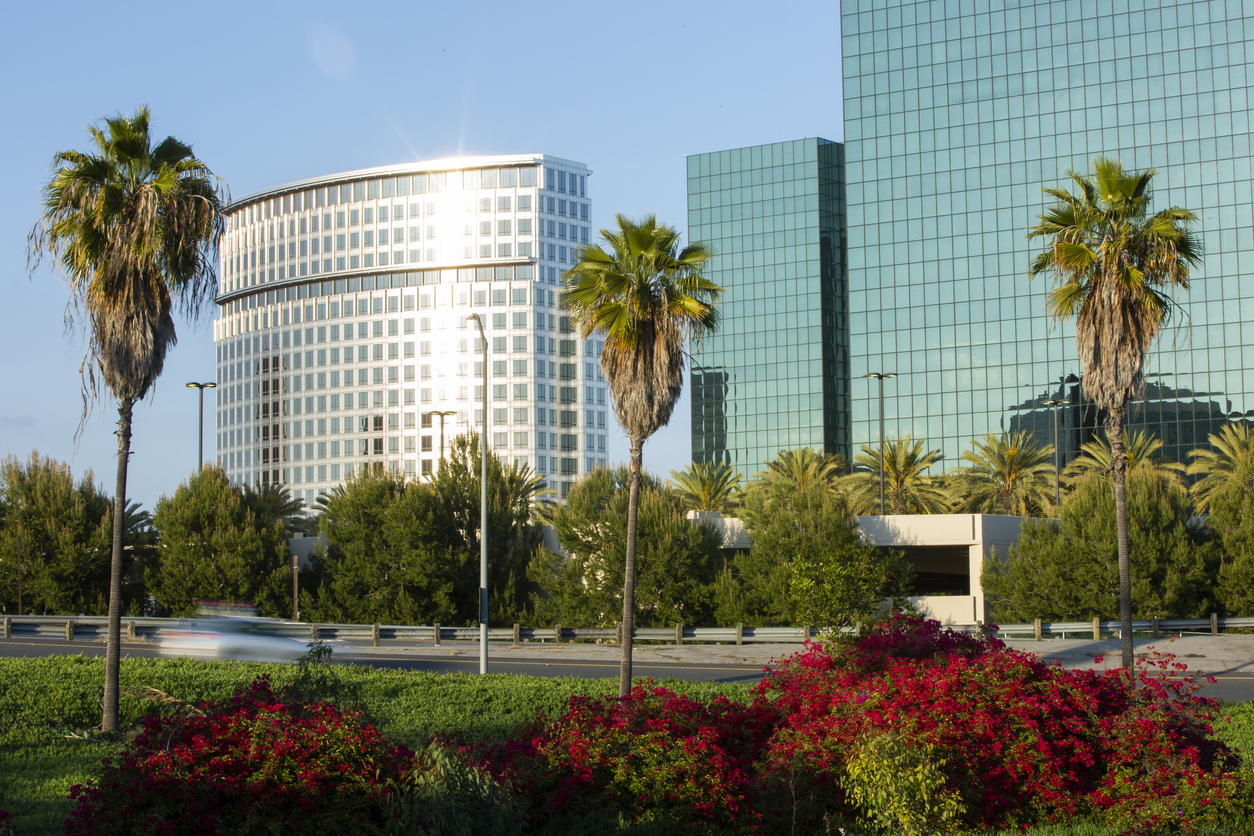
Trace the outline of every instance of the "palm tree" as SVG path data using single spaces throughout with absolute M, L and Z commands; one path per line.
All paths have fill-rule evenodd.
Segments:
M 290 538 L 297 536 L 304 531 L 306 525 L 303 500 L 292 496 L 288 487 L 273 483 L 268 483 L 256 489 L 246 484 L 243 489 L 244 502 L 265 524 L 268 529 L 277 523 L 282 523 L 286 536 Z
M 1153 466 L 1166 480 L 1183 488 L 1182 474 L 1187 471 L 1183 464 L 1161 458 L 1158 454 L 1164 446 L 1161 439 L 1142 430 L 1133 430 L 1127 434 L 1125 449 L 1126 470 L 1130 472 L 1144 464 Z M 1069 484 L 1088 474 L 1096 474 L 1106 477 L 1113 473 L 1112 464 L 1112 447 L 1104 436 L 1081 446 L 1079 455 L 1063 469 L 1062 474 Z
M 1054 449 L 1052 444 L 1041 448 L 1027 431 L 1020 431 L 1012 435 L 1004 433 L 999 437 L 989 432 L 983 440 L 973 439 L 974 450 L 964 452 L 961 458 L 971 466 L 957 468 L 950 473 L 954 480 L 951 488 L 955 507 L 971 513 L 1002 514 L 1009 516 L 1036 516 L 1053 501 L 1054 480 L 1056 473 L 1053 463 Z
M 730 513 L 739 505 L 738 488 L 742 475 L 725 463 L 708 462 L 699 464 L 694 462 L 682 471 L 671 471 L 672 480 L 667 482 L 683 499 L 686 510 L 707 512 Z
M 768 481 L 782 479 L 803 487 L 810 483 L 823 482 L 834 488 L 840 478 L 849 472 L 848 461 L 840 454 L 827 454 L 812 448 L 779 450 L 775 459 L 766 463 L 767 469 L 758 474 L 758 479 Z
M 1048 238 L 1048 248 L 1031 263 L 1030 278 L 1049 273 L 1057 285 L 1048 293 L 1048 311 L 1060 320 L 1075 318 L 1077 347 L 1084 375 L 1086 393 L 1097 408 L 1106 410 L 1111 451 L 1119 562 L 1123 666 L 1132 668 L 1131 593 L 1123 423 L 1125 405 L 1143 389 L 1145 354 L 1164 323 L 1169 319 L 1173 303 L 1166 291 L 1189 288 L 1190 268 L 1201 262 L 1201 242 L 1188 228 L 1198 217 L 1183 208 L 1172 207 L 1150 215 L 1150 185 L 1155 171 L 1126 172 L 1119 162 L 1103 157 L 1095 159 L 1093 177 L 1067 172 L 1080 193 L 1073 194 L 1060 187 L 1044 191 L 1057 201 L 1038 216 L 1040 222 L 1029 231 L 1029 238 Z
M 88 349 L 82 365 L 83 422 L 103 383 L 118 402 L 118 450 L 103 715 L 103 730 L 117 731 L 120 617 L 127 474 L 134 404 L 149 392 L 162 370 L 166 353 L 177 341 L 171 310 L 176 307 L 193 318 L 214 297 L 217 283 L 214 269 L 218 242 L 223 230 L 225 187 L 193 153 L 190 146 L 170 136 L 153 147 L 148 109 L 142 106 L 132 117 L 119 115 L 87 128 L 94 146 L 89 152 L 67 151 L 56 154 L 52 176 L 43 190 L 43 214 L 28 236 L 28 262 L 33 273 L 46 251 L 57 260 L 70 285 L 69 325 L 76 315 L 87 317 Z
M 1193 496 L 1195 508 L 1199 514 L 1207 513 L 1213 498 L 1223 493 L 1231 476 L 1243 465 L 1254 464 L 1254 436 L 1249 423 L 1224 424 L 1219 433 L 1207 436 L 1212 449 L 1199 449 L 1188 452 L 1188 456 L 1194 460 L 1186 467 L 1189 475 L 1206 474 L 1204 478 L 1195 483 L 1190 490 Z
M 648 215 L 639 223 L 621 214 L 616 216 L 617 230 L 600 230 L 608 250 L 597 244 L 580 249 L 577 264 L 565 274 L 565 303 L 585 339 L 599 329 L 606 337 L 600 365 L 611 390 L 615 415 L 630 440 L 629 499 L 623 607 L 623 631 L 620 697 L 630 693 L 637 521 L 641 479 L 643 442 L 669 421 L 682 387 L 685 343 L 715 331 L 718 323 L 717 302 L 723 290 L 701 274 L 712 253 L 704 244 L 694 242 L 680 249 L 678 231 Z
M 884 462 L 885 496 L 893 514 L 921 514 L 944 513 L 948 510 L 948 500 L 943 486 L 935 480 L 925 475 L 926 470 L 944 458 L 939 449 L 924 451 L 925 442 L 908 436 L 885 440 L 883 458 Z M 867 469 L 852 473 L 841 480 L 849 491 L 851 508 L 855 514 L 879 514 L 880 464 L 880 451 L 872 445 L 861 445 L 861 452 L 854 459 L 854 465 Z

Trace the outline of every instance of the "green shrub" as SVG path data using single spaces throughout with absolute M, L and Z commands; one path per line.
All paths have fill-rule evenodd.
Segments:
M 885 832 L 914 836 L 957 830 L 965 807 L 957 792 L 945 788 L 946 776 L 942 769 L 947 762 L 938 758 L 936 746 L 925 743 L 912 743 L 898 733 L 883 733 L 865 739 L 848 762 L 841 784 L 853 802 L 862 810 L 864 819 Z
M 486 772 L 437 744 L 433 744 L 416 755 L 411 769 L 400 782 L 390 782 L 391 793 L 388 800 L 386 836 L 511 836 L 526 830 L 527 818 L 517 796 Z

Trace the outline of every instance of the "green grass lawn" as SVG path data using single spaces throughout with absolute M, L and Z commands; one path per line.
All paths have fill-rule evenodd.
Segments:
M 100 658 L 0 659 L 0 807 L 12 812 L 18 832 L 30 836 L 62 833 L 61 822 L 71 806 L 66 798 L 70 788 L 97 775 L 101 759 L 116 752 L 121 744 L 90 732 L 99 723 L 104 664 Z M 598 695 L 616 691 L 616 679 L 548 679 L 511 675 L 449 675 L 349 667 L 337 668 L 343 687 L 364 705 L 371 719 L 392 739 L 417 749 L 433 734 L 498 738 L 518 723 L 533 719 L 539 713 L 562 713 L 570 696 L 582 693 Z M 277 686 L 291 682 L 296 672 L 293 666 L 172 660 L 126 660 L 121 669 L 122 688 L 150 687 L 187 702 L 225 699 L 260 673 L 268 673 Z M 1247 757 L 1254 756 L 1254 704 L 1235 704 L 1225 708 L 1226 720 L 1216 734 Z M 722 693 L 735 700 L 748 700 L 749 686 L 671 681 L 665 684 L 675 691 L 697 697 Z M 1036 836 L 1113 836 L 1118 831 L 1094 825 L 1078 824 L 1028 831 Z M 124 727 L 133 727 L 145 714 L 159 710 L 157 704 L 125 696 L 121 706 Z

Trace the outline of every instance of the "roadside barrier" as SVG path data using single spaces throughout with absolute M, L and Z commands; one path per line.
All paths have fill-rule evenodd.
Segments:
M 352 624 L 316 623 L 275 620 L 266 622 L 263 632 L 306 640 L 360 640 L 379 646 L 382 641 L 423 642 L 438 645 L 446 641 L 478 642 L 479 626 Z M 756 644 L 801 644 L 826 631 L 805 625 L 786 627 L 757 627 L 741 624 L 724 627 L 695 627 L 680 623 L 670 627 L 634 628 L 634 642 Z M 71 641 L 105 639 L 107 616 L 2 616 L 4 639 L 35 636 L 56 637 Z M 518 645 L 525 643 L 587 641 L 614 644 L 621 640 L 621 626 L 589 628 L 554 625 L 535 627 L 515 625 L 488 628 L 488 640 Z M 1034 623 L 997 625 L 989 630 L 1001 638 L 1032 638 L 1039 641 L 1049 638 L 1089 638 L 1093 640 L 1120 636 L 1121 626 L 1119 619 L 1066 622 L 1048 622 L 1037 619 Z M 1254 617 L 1223 618 L 1213 613 L 1209 618 L 1133 620 L 1132 631 L 1156 636 L 1185 633 L 1219 635 L 1222 631 L 1254 628 Z M 127 641 L 142 641 L 158 635 L 163 629 L 195 623 L 198 619 L 122 618 L 123 635 Z M 979 625 L 963 625 L 952 628 L 969 633 L 984 629 Z M 857 632 L 857 626 L 840 629 L 845 635 Z

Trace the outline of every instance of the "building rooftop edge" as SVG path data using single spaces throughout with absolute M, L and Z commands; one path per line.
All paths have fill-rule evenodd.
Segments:
M 585 163 L 552 155 L 540 154 L 514 154 L 440 158 L 433 160 L 402 163 L 345 171 L 272 185 L 233 200 L 225 209 L 227 213 L 264 199 L 314 186 L 325 186 L 372 176 L 382 176 L 410 173 L 414 174 L 432 171 L 446 171 L 473 168 L 488 168 L 499 165 L 536 164 L 547 162 L 577 166 L 588 169 Z

